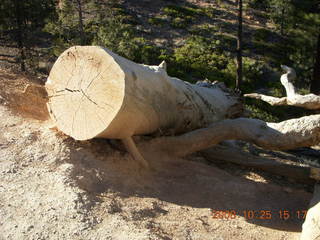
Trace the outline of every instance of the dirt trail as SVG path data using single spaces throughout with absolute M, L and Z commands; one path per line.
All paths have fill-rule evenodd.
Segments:
M 0 112 L 0 239 L 150 239 L 206 239 L 210 240 L 249 239 L 299 239 L 302 221 L 294 213 L 299 210 L 305 210 L 312 195 L 305 191 L 252 181 L 235 176 L 220 169 L 198 162 L 158 154 L 155 149 L 143 149 L 153 168 L 148 171 L 140 169 L 126 153 L 115 149 L 108 140 L 100 139 L 82 142 L 76 142 L 54 130 L 50 121 L 39 121 L 15 115 L 2 103 Z M 235 219 L 213 219 L 211 210 L 236 210 L 237 214 Z M 254 210 L 261 217 L 264 211 L 271 211 L 271 219 L 263 219 L 247 220 L 243 214 L 244 210 Z M 288 210 L 292 214 L 288 220 L 279 219 L 278 210 Z M 194 156 L 188 159 L 196 160 Z

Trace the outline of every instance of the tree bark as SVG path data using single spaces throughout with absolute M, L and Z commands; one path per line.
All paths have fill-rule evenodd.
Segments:
M 220 84 L 212 84 L 208 87 L 202 87 L 167 76 L 165 64 L 157 66 L 140 65 L 119 56 L 104 48 L 92 46 L 81 47 L 77 46 L 67 50 L 58 58 L 51 71 L 46 86 L 49 97 L 48 107 L 52 117 L 61 131 L 77 140 L 87 140 L 95 137 L 125 139 L 135 135 L 149 134 L 159 132 L 172 135 L 187 132 L 198 128 L 207 127 L 212 123 L 222 119 L 235 117 L 242 113 L 242 105 L 238 98 Z
M 76 0 L 77 4 L 78 18 L 79 31 L 80 37 L 81 45 L 85 45 L 85 36 L 83 24 L 83 8 L 81 0 Z
M 280 31 L 280 35 L 283 36 L 284 36 L 284 22 L 286 18 L 285 13 L 285 8 L 284 4 L 282 4 L 281 15 Z
M 316 55 L 315 62 L 313 70 L 313 78 L 311 82 L 310 91 L 311 93 L 319 95 L 320 93 L 320 33 L 319 33 L 317 42 Z
M 286 91 L 286 97 L 279 98 L 256 93 L 244 94 L 246 95 L 243 96 L 252 98 L 259 99 L 268 103 L 275 106 L 286 105 L 301 107 L 312 110 L 315 110 L 320 109 L 320 96 L 313 94 L 301 95 L 297 93 L 296 92 L 295 88 L 292 82 L 295 79 L 296 75 L 295 70 L 286 66 L 282 66 L 282 67 L 286 72 L 286 73 L 282 75 L 280 80 Z
M 237 0 L 238 10 L 238 24 L 237 43 L 237 72 L 236 87 L 237 89 L 241 89 L 243 75 L 242 74 L 242 27 L 243 17 L 242 19 L 243 7 L 242 0 Z

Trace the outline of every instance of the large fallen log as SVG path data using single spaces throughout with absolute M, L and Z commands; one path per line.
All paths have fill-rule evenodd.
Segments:
M 208 148 L 222 141 L 234 139 L 251 142 L 261 147 L 272 150 L 285 150 L 319 144 L 320 140 L 320 115 L 314 115 L 285 121 L 278 123 L 269 123 L 256 119 L 239 118 L 235 119 L 225 119 L 238 116 L 242 111 L 242 105 L 234 94 L 220 84 L 213 84 L 209 83 L 194 85 L 168 76 L 165 67 L 165 62 L 159 66 L 152 66 L 140 65 L 119 56 L 106 49 L 99 47 L 89 46 L 91 47 L 73 47 L 67 50 L 59 57 L 50 73 L 46 86 L 49 97 L 48 105 L 50 114 L 56 122 L 58 129 L 78 140 L 85 140 L 97 137 L 122 139 L 125 145 L 134 158 L 147 165 L 131 138 L 133 135 L 148 134 L 158 132 L 168 136 L 152 140 L 149 144 L 156 144 L 158 148 L 176 155 L 182 156 Z M 289 85 L 288 92 L 292 90 Z
M 172 135 L 187 132 L 199 128 L 206 127 L 212 123 L 222 119 L 235 117 L 240 115 L 243 109 L 238 97 L 220 84 L 211 84 L 209 88 L 185 82 L 167 75 L 165 63 L 155 66 L 140 65 L 121 57 L 107 49 L 95 46 L 77 46 L 69 49 L 60 55 L 53 67 L 46 83 L 49 99 L 48 106 L 51 117 L 61 131 L 77 140 L 85 140 L 97 137 L 123 139 L 125 144 L 132 155 L 141 160 L 141 157 L 130 136 L 159 132 Z
M 282 65 L 281 67 L 287 72 L 282 75 L 280 80 L 286 91 L 286 97 L 279 98 L 262 94 L 256 93 L 245 94 L 244 96 L 251 98 L 259 99 L 268 103 L 271 105 L 276 106 L 287 105 L 306 108 L 307 109 L 315 110 L 320 109 L 320 96 L 313 94 L 302 95 L 297 93 L 292 81 L 296 78 L 296 74 L 293 68 Z

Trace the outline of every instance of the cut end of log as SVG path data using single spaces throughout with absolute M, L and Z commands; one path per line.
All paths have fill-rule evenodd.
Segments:
M 106 130 L 116 116 L 123 104 L 125 88 L 125 74 L 114 58 L 112 53 L 103 48 L 95 46 L 76 46 L 70 48 L 61 54 L 51 70 L 46 86 L 49 96 L 48 106 L 51 116 L 56 122 L 57 128 L 77 140 L 86 140 L 95 137 Z

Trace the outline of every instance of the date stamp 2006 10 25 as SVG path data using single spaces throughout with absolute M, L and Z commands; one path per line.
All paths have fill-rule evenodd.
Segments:
M 211 212 L 212 218 L 217 219 L 226 219 L 224 220 L 232 219 L 236 219 L 236 218 L 241 216 L 249 220 L 253 219 L 270 220 L 275 218 L 279 218 L 284 220 L 293 219 L 291 218 L 301 219 L 305 219 L 307 212 L 307 210 L 297 210 L 293 211 L 285 210 L 272 211 L 268 210 L 243 210 L 239 211 L 233 210 L 215 210 L 211 209 Z

